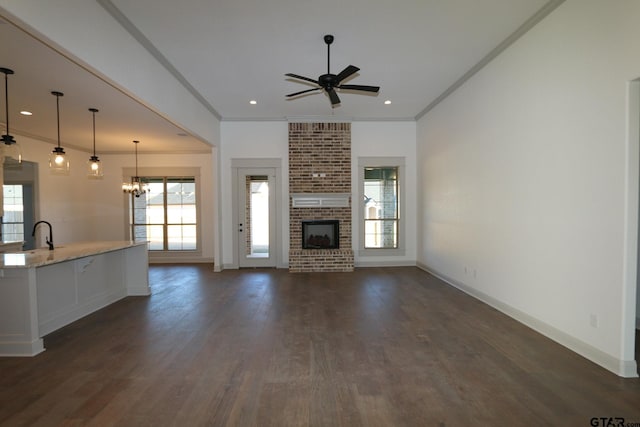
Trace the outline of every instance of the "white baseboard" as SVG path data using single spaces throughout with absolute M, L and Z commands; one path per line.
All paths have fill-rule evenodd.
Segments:
M 4 342 L 0 343 L 0 357 L 31 357 L 45 351 L 42 338 L 39 338 L 30 342 Z
M 206 257 L 172 257 L 168 256 L 162 257 L 153 257 L 149 256 L 149 264 L 183 264 L 190 263 L 188 264 L 201 263 L 214 263 L 214 259 Z
M 147 296 L 151 295 L 151 290 L 149 286 L 144 284 L 143 284 L 139 286 L 128 286 L 127 289 L 127 296 Z
M 386 267 L 415 267 L 416 265 L 415 259 L 414 261 L 359 261 L 355 260 L 355 268 L 363 268 Z
M 485 303 L 503 313 L 569 349 L 619 376 L 627 378 L 633 378 L 638 377 L 637 364 L 635 360 L 624 360 L 618 359 L 580 340 L 525 313 L 475 289 L 454 280 L 430 268 L 426 264 L 418 263 L 417 267 L 429 273 L 450 285 Z
M 224 264 L 222 269 L 218 270 L 214 270 L 214 271 L 219 272 L 223 270 L 236 270 L 240 269 L 239 265 L 231 263 L 229 264 Z M 279 269 L 287 269 L 289 268 L 288 264 L 284 263 L 280 263 L 282 264 L 279 264 L 274 268 Z

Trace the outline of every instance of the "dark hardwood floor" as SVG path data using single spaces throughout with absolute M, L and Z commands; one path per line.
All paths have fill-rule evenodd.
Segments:
M 212 273 L 209 266 L 153 266 L 149 269 L 153 296 L 127 298 L 44 338 L 47 351 L 33 358 L 0 358 L 0 425 L 191 426 L 543 426 L 590 426 L 591 417 L 624 417 L 627 423 L 640 423 L 640 379 L 622 379 L 531 330 L 491 308 L 415 268 L 385 268 L 359 269 L 353 273 L 292 274 L 282 270 L 247 270 Z

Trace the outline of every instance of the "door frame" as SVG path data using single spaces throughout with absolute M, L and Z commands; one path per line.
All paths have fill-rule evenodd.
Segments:
M 635 329 L 640 326 L 640 263 L 639 212 L 640 190 L 640 78 L 627 83 L 627 131 L 625 149 L 626 162 L 625 173 L 625 200 L 623 269 L 621 350 L 618 375 L 625 377 L 638 377 L 638 363 L 635 359 Z
M 36 218 L 40 218 L 39 197 L 38 163 L 24 160 L 19 167 L 4 166 L 3 171 L 3 180 L 4 184 L 30 186 L 32 194 L 30 218 L 25 217 L 25 245 L 24 249 L 32 249 L 37 247 L 38 243 L 35 237 L 32 238 L 29 232 L 32 228 Z M 30 243 L 34 247 L 29 247 Z M 29 224 L 27 218 L 31 221 Z
M 239 191 L 244 191 L 244 188 L 238 188 L 238 174 L 240 169 L 273 169 L 275 173 L 275 183 L 274 188 L 269 190 L 274 192 L 275 205 L 273 209 L 275 224 L 275 232 L 273 244 L 273 252 L 275 267 L 282 268 L 282 252 L 283 248 L 282 229 L 282 160 L 278 158 L 255 158 L 251 159 L 243 158 L 231 158 L 232 194 L 232 225 L 233 263 L 232 268 L 239 268 L 240 261 L 239 256 L 238 230 L 239 228 Z

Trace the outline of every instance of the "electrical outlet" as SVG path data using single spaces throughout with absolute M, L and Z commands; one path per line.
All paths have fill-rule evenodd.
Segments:
M 597 315 L 592 313 L 590 316 L 590 323 L 591 327 L 596 328 L 598 327 L 598 317 Z

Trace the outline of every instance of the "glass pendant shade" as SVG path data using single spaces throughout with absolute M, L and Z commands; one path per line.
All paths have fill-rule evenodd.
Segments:
M 2 147 L 2 153 L 5 158 L 9 158 L 18 163 L 22 163 L 22 154 L 21 150 L 20 145 L 14 142 L 15 143 L 9 144 L 5 143 Z M 9 135 L 3 135 L 4 137 Z
M 55 147 L 49 156 L 49 167 L 51 172 L 57 174 L 68 174 L 70 170 L 70 163 L 66 154 L 63 148 L 59 147 Z
M 91 156 L 87 163 L 87 173 L 88 177 L 93 178 L 103 178 L 103 168 L 101 163 L 97 156 Z
M 14 137 L 10 134 L 9 123 L 9 110 L 8 87 L 8 75 L 14 74 L 13 70 L 6 68 L 0 68 L 0 72 L 5 73 L 5 103 L 6 133 L 1 136 L 1 141 L 4 145 L 2 147 L 2 155 L 6 158 L 10 158 L 14 161 L 20 163 L 22 162 L 22 152 Z
M 89 111 L 91 111 L 93 116 L 93 154 L 87 162 L 87 177 L 92 178 L 99 179 L 103 177 L 103 168 L 97 155 L 96 154 L 95 124 L 95 114 L 100 110 L 93 108 L 89 108 Z
M 70 169 L 70 162 L 64 150 L 60 145 L 60 119 L 59 98 L 65 94 L 57 91 L 53 91 L 50 93 L 56 97 L 57 128 L 57 145 L 49 156 L 49 165 L 50 171 L 54 174 L 58 174 L 65 175 L 69 173 Z

